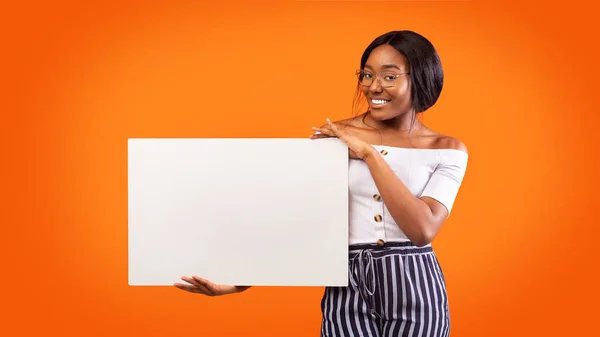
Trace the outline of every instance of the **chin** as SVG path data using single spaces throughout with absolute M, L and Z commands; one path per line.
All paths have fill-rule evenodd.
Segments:
M 397 117 L 397 114 L 391 113 L 387 110 L 389 109 L 370 109 L 370 114 L 373 119 L 383 122 L 386 121 L 393 119 Z

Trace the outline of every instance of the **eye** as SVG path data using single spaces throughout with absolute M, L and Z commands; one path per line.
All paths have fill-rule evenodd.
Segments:
M 363 74 L 364 78 L 369 79 L 370 79 L 374 76 L 373 75 L 369 73 L 365 73 Z
M 396 79 L 397 76 L 398 78 L 398 75 L 392 74 L 387 74 L 383 76 L 384 80 L 388 81 L 392 81 Z

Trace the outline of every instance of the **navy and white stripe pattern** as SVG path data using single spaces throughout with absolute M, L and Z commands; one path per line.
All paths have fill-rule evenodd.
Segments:
M 428 247 L 417 247 L 408 242 L 396 242 L 379 245 L 363 244 L 350 246 L 350 283 L 348 287 L 327 287 L 321 302 L 322 318 L 321 337 L 345 337 L 358 336 L 381 337 L 402 336 L 413 337 L 449 337 L 450 325 L 448 303 L 444 276 L 432 248 Z

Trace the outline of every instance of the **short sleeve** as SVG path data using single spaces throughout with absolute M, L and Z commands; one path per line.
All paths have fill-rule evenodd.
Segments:
M 440 160 L 421 194 L 421 197 L 429 197 L 434 199 L 443 204 L 447 208 L 449 216 L 466 172 L 468 158 L 468 154 L 459 150 L 443 150 L 439 152 L 440 156 Z

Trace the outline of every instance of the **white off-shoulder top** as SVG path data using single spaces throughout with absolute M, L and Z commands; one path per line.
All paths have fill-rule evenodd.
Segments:
M 464 151 L 452 149 L 423 149 L 373 145 L 378 150 L 397 176 L 411 192 L 416 197 L 430 197 L 442 203 L 450 213 L 465 174 L 469 155 Z M 388 211 L 367 166 L 364 161 L 351 159 L 349 165 L 349 244 L 395 242 L 409 240 L 396 223 Z

